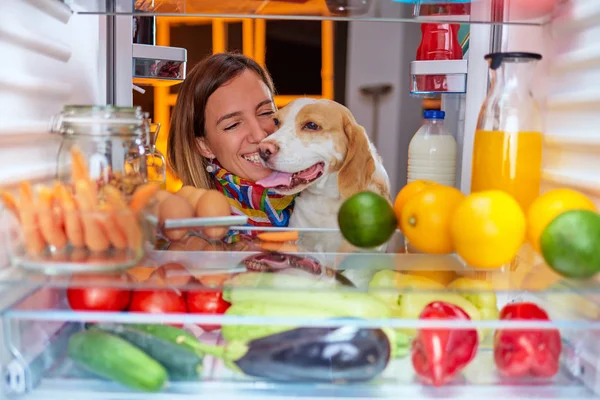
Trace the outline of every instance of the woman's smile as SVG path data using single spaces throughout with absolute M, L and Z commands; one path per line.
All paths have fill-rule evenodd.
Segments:
M 245 160 L 254 165 L 261 166 L 263 166 L 260 160 L 259 154 L 256 150 L 255 152 L 243 154 L 242 157 Z

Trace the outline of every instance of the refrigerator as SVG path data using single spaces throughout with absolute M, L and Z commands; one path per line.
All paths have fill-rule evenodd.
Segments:
M 414 319 L 357 316 L 319 317 L 298 313 L 267 315 L 255 310 L 239 315 L 72 311 L 67 294 L 73 283 L 69 274 L 49 274 L 13 265 L 7 243 L 11 235 L 3 222 L 0 252 L 0 362 L 1 370 L 0 399 L 160 399 L 218 397 L 230 399 L 353 398 L 498 398 L 589 399 L 600 396 L 598 332 L 600 328 L 599 280 L 573 281 L 559 277 L 525 246 L 515 261 L 495 271 L 470 270 L 457 257 L 407 253 L 401 233 L 396 231 L 384 252 L 342 251 L 330 244 L 342 241 L 339 230 L 301 229 L 299 243 L 292 249 L 266 249 L 253 242 L 233 248 L 216 244 L 203 249 L 162 250 L 158 247 L 149 248 L 136 269 L 137 282 L 113 288 L 128 291 L 166 290 L 143 280 L 167 263 L 183 264 L 197 284 L 207 277 L 244 271 L 253 261 L 266 259 L 269 266 L 285 261 L 287 269 L 301 270 L 299 283 L 309 275 L 316 286 L 305 287 L 286 280 L 283 287 L 249 285 L 260 295 L 284 307 L 300 294 L 311 297 L 306 304 L 339 300 L 338 283 L 350 280 L 356 286 L 347 291 L 364 294 L 372 277 L 379 271 L 427 271 L 455 278 L 463 276 L 488 282 L 495 293 L 498 307 L 516 301 L 533 301 L 547 310 L 552 322 L 512 323 L 513 329 L 559 330 L 562 348 L 558 373 L 550 378 L 509 378 L 499 375 L 494 365 L 493 332 L 511 325 L 493 320 L 468 321 L 467 327 L 487 332 L 481 340 L 474 360 L 447 385 L 436 389 L 418 380 L 411 362 L 410 343 L 404 343 L 398 354 L 391 355 L 392 340 L 373 368 L 356 369 L 352 378 L 340 376 L 332 357 L 313 371 L 289 370 L 282 376 L 303 376 L 295 380 L 275 379 L 277 364 L 247 367 L 255 373 L 242 373 L 217 356 L 205 355 L 194 379 L 168 379 L 159 389 L 147 394 L 80 366 L 69 356 L 70 339 L 93 323 L 174 325 L 184 327 L 207 345 L 223 345 L 222 331 L 200 328 L 207 325 L 236 326 L 244 332 L 256 328 L 299 327 L 315 334 L 319 328 L 371 332 L 383 327 L 411 340 L 416 329 L 443 327 Z M 390 0 L 356 1 L 297 0 L 297 14 L 283 13 L 278 0 L 181 0 L 136 2 L 154 6 L 144 14 L 134 10 L 134 0 L 3 0 L 0 4 L 0 189 L 16 193 L 20 182 L 51 183 L 56 173 L 61 136 L 50 132 L 51 120 L 68 104 L 133 106 L 133 91 L 145 86 L 167 87 L 185 80 L 186 49 L 132 43 L 133 16 L 160 16 L 339 20 L 354 23 L 416 24 L 436 19 L 418 14 L 418 7 L 436 0 L 397 2 Z M 524 1 L 473 0 L 470 4 L 470 14 L 457 21 L 469 25 L 470 42 L 464 59 L 427 65 L 403 61 L 397 77 L 408 87 L 414 73 L 450 74 L 464 81 L 464 93 L 442 94 L 442 102 L 458 144 L 457 188 L 469 194 L 473 145 L 479 110 L 489 90 L 487 53 L 501 51 L 532 51 L 544 55 L 531 86 L 543 109 L 545 119 L 542 192 L 561 186 L 583 191 L 600 206 L 600 120 L 600 3 L 596 0 L 563 0 L 554 12 L 522 16 L 518 8 Z M 379 136 L 388 168 L 399 169 L 406 159 L 406 140 L 386 131 Z M 144 64 L 160 60 L 177 64 L 175 77 L 159 76 Z M 392 17 L 381 11 L 391 6 L 398 9 Z M 380 116 L 382 120 L 405 115 L 399 112 Z M 444 328 L 455 329 L 466 326 L 448 323 Z M 377 47 L 395 40 L 385 36 Z M 404 177 L 393 171 L 394 181 L 401 182 Z M 104 355 L 118 365 L 115 354 Z

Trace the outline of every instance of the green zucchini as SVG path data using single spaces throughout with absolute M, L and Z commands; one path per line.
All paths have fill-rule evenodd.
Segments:
M 139 348 L 162 365 L 167 371 L 170 379 L 174 381 L 187 381 L 192 380 L 196 381 L 202 376 L 203 356 L 196 350 L 192 350 L 190 346 L 185 344 L 186 340 L 198 341 L 194 336 L 183 330 L 168 326 L 139 324 L 135 325 L 126 325 L 110 323 L 97 323 L 90 329 L 97 329 L 118 336 Z M 181 344 L 180 339 L 185 339 Z
M 168 374 L 164 367 L 137 347 L 118 337 L 98 330 L 89 330 L 73 334 L 69 339 L 67 352 L 69 357 L 78 365 L 101 377 L 115 381 L 131 388 L 149 392 L 157 392 L 164 388 L 168 380 Z

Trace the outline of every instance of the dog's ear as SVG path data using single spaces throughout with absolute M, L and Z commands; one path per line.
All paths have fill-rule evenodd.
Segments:
M 357 124 L 352 115 L 346 115 L 344 119 L 344 132 L 347 138 L 347 151 L 345 159 L 339 171 L 338 178 L 338 187 L 342 198 L 345 199 L 361 191 L 367 190 L 368 186 L 376 168 L 374 159 L 370 150 L 368 137 L 363 127 Z

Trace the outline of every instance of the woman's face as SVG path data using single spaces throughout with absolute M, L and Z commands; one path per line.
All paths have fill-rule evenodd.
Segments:
M 275 127 L 272 116 L 275 111 L 272 95 L 268 87 L 255 72 L 247 70 L 216 90 L 208 99 L 205 111 L 205 137 L 199 139 L 199 147 L 203 156 L 210 159 L 214 158 L 228 171 L 240 177 L 254 181 L 260 180 L 270 175 L 271 170 L 262 166 L 258 153 L 258 144 L 261 140 L 275 131 Z

